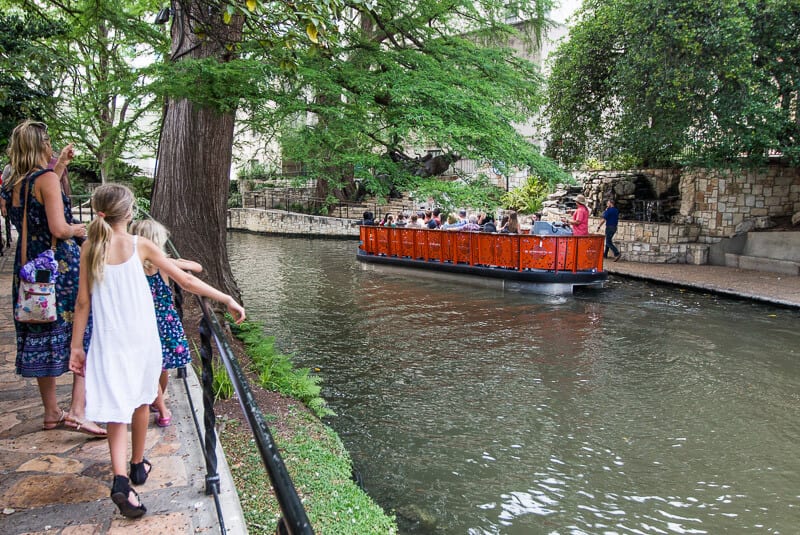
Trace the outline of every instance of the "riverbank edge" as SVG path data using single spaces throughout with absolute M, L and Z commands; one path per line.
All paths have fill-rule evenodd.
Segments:
M 352 460 L 338 434 L 315 415 L 299 400 L 261 387 L 256 374 L 252 371 L 251 360 L 244 343 L 236 337 L 230 335 L 231 347 L 246 375 L 255 400 L 264 415 L 274 440 L 282 456 L 315 531 L 325 532 L 335 523 L 336 533 L 358 535 L 365 533 L 394 534 L 398 532 L 395 517 L 376 504 L 369 494 L 349 477 L 354 471 Z M 255 534 L 271 534 L 276 532 L 277 522 L 281 515 L 279 506 L 238 400 L 234 398 L 215 402 L 219 442 L 226 456 L 236 490 L 240 500 L 248 533 Z M 184 304 L 184 324 L 187 336 L 194 344 L 199 344 L 198 326 L 202 315 L 193 299 Z M 301 472 L 311 469 L 317 477 L 336 472 L 343 463 L 348 467 L 347 477 L 337 477 L 320 485 L 309 484 Z M 303 454 L 296 455 L 296 444 L 303 444 Z M 346 517 L 357 514 L 357 521 Z
M 294 233 L 259 231 L 249 229 L 228 227 L 227 231 L 237 233 L 275 237 L 302 239 L 316 239 L 342 241 L 359 241 L 360 237 L 359 235 L 343 235 L 321 234 L 302 232 Z

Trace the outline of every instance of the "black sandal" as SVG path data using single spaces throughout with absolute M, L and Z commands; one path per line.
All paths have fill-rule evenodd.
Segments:
M 138 493 L 130 487 L 128 477 L 116 475 L 114 478 L 111 493 L 111 499 L 118 507 L 122 515 L 128 518 L 136 518 L 140 517 L 146 513 L 146 508 L 141 502 Z M 139 503 L 137 507 L 130 502 L 130 496 L 131 492 Z
M 143 458 L 143 461 L 139 463 L 130 463 L 130 473 L 129 471 L 130 482 L 136 485 L 140 485 L 145 483 L 152 468 L 151 464 L 148 460 Z

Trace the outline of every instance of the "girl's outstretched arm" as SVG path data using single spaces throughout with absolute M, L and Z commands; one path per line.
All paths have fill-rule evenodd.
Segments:
M 79 274 L 79 285 L 73 320 L 69 366 L 70 370 L 78 375 L 83 376 L 85 372 L 85 362 L 86 356 L 84 348 L 84 334 L 86 330 L 91 306 L 91 297 L 88 285 L 88 277 L 87 272 L 88 266 L 85 265 L 85 255 L 81 255 Z
M 202 265 L 196 262 L 189 260 L 180 258 L 182 259 L 171 259 L 180 269 L 187 271 L 191 271 L 197 273 L 204 271 Z
M 212 287 L 191 274 L 179 268 L 174 261 L 166 256 L 161 249 L 146 238 L 139 237 L 138 246 L 139 255 L 142 261 L 146 260 L 155 266 L 170 279 L 176 282 L 180 287 L 186 291 L 209 298 L 224 304 L 232 315 L 238 325 L 246 319 L 244 308 L 232 297 Z

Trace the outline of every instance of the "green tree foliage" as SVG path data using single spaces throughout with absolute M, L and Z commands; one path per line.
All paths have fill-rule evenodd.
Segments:
M 332 191 L 338 196 L 352 194 L 356 178 L 372 192 L 386 195 L 393 189 L 415 189 L 425 176 L 413 164 L 409 149 L 434 148 L 454 157 L 482 160 L 501 160 L 510 166 L 526 167 L 543 161 L 534 147 L 515 130 L 514 124 L 527 121 L 542 107 L 541 78 L 535 65 L 504 45 L 512 35 L 526 39 L 532 50 L 546 25 L 544 14 L 551 3 L 546 0 L 511 1 L 425 0 L 411 3 L 399 0 L 378 0 L 370 2 L 344 2 L 335 31 L 327 30 L 325 43 L 313 31 L 291 40 L 291 46 L 258 50 L 262 40 L 245 44 L 239 66 L 258 74 L 258 78 L 227 80 L 226 87 L 238 87 L 247 128 L 279 139 L 284 159 L 303 162 L 307 174 L 323 183 L 322 197 Z M 515 27 L 507 23 L 509 16 L 529 22 Z M 245 18 L 245 34 L 252 16 Z
M 11 131 L 22 120 L 28 118 L 42 119 L 47 117 L 53 104 L 51 79 L 52 73 L 48 67 L 54 60 L 47 47 L 40 46 L 42 42 L 63 33 L 63 27 L 45 18 L 8 13 L 0 15 L 0 150 L 4 151 Z
M 120 163 L 125 156 L 155 147 L 157 122 L 152 120 L 147 124 L 141 120 L 148 113 L 157 110 L 158 100 L 149 87 L 145 67 L 163 54 L 167 46 L 167 37 L 152 22 L 152 14 L 160 4 L 150 0 L 128 0 L 124 2 L 73 0 L 61 1 L 1 0 L 13 10 L 25 14 L 23 28 L 29 37 L 38 36 L 28 49 L 35 51 L 18 68 L 23 71 L 30 68 L 37 72 L 47 72 L 47 77 L 40 77 L 39 94 L 53 96 L 41 115 L 50 127 L 52 137 L 60 144 L 74 142 L 79 153 L 87 152 L 98 162 L 101 180 L 105 181 L 116 177 L 126 167 Z M 49 20 L 54 22 L 59 31 L 29 33 L 28 28 Z
M 604 160 L 621 154 L 647 165 L 682 163 L 714 165 L 745 157 L 759 164 L 769 151 L 778 151 L 797 161 L 800 131 L 796 116 L 800 80 L 800 4 L 795 0 L 721 0 L 713 3 L 700 0 L 586 0 L 567 41 L 559 47 L 548 84 L 547 116 L 552 130 L 548 153 L 569 164 L 592 158 Z

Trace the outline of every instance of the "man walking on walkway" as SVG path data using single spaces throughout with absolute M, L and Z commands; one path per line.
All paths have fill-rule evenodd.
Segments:
M 602 221 L 597 225 L 597 230 L 599 232 L 604 223 L 606 225 L 605 236 L 605 243 L 604 258 L 606 258 L 610 249 L 614 254 L 614 261 L 617 261 L 622 257 L 620 252 L 613 242 L 613 238 L 617 230 L 619 217 L 619 211 L 615 206 L 615 202 L 612 198 L 607 201 L 607 207 L 602 216 Z

